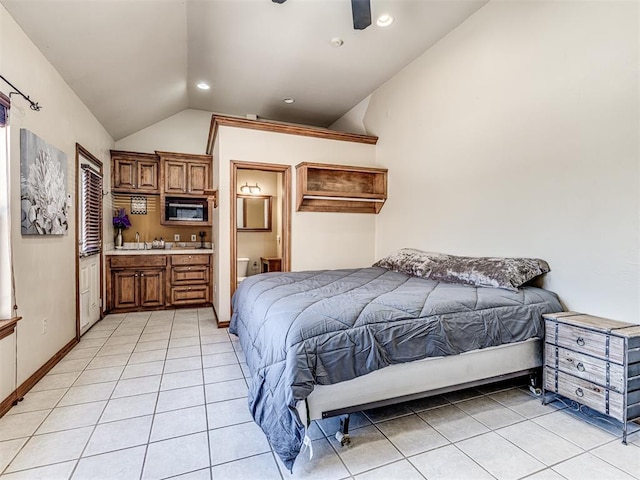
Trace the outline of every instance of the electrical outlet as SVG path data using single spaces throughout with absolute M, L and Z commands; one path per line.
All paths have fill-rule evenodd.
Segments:
M 48 320 L 47 318 L 43 318 L 42 323 L 42 333 L 43 335 L 47 333 L 47 329 L 48 325 L 47 326 Z
M 174 234 L 174 242 L 179 242 L 180 240 L 180 234 Z
M 191 234 L 191 242 L 195 242 L 196 240 L 196 236 L 197 238 L 196 234 Z

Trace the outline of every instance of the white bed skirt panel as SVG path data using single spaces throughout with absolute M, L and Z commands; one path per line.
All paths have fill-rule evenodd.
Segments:
M 323 419 L 323 412 L 331 412 L 366 404 L 438 390 L 453 390 L 455 386 L 462 385 L 533 369 L 542 366 L 542 341 L 538 339 L 530 339 L 525 341 L 488 348 L 445 357 L 434 357 L 412 362 L 392 365 L 357 378 L 331 385 L 317 385 L 305 402 L 299 402 L 298 408 L 301 420 L 308 416 L 310 420 Z

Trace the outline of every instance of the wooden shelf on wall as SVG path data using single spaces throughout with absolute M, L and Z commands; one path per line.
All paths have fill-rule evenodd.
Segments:
M 296 166 L 297 178 L 297 211 L 322 212 L 362 213 L 379 213 L 387 198 L 387 169 L 376 168 L 312 163 L 303 162 Z

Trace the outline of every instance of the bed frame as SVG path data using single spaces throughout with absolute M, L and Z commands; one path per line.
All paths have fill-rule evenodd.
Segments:
M 392 365 L 357 378 L 331 385 L 316 385 L 313 391 L 304 402 L 299 402 L 297 408 L 301 419 L 307 419 L 307 426 L 311 421 L 341 415 L 346 415 L 341 421 L 341 430 L 335 436 L 343 445 L 350 442 L 348 434 L 349 413 L 408 401 L 495 382 L 527 375 L 531 375 L 531 384 L 535 389 L 540 386 L 539 376 L 543 362 L 542 351 L 542 339 L 533 338 L 525 341 L 497 346 L 444 357 L 434 357 L 412 362 Z

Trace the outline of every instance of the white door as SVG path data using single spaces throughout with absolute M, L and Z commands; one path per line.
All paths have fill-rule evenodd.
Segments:
M 101 166 L 99 162 L 89 154 L 79 151 L 78 156 L 78 198 L 79 220 L 78 224 L 79 264 L 78 290 L 80 317 L 79 321 L 80 335 L 84 334 L 90 327 L 100 319 L 102 307 L 101 296 L 101 284 L 100 280 L 101 272 L 102 246 L 101 222 L 102 202 L 102 183 Z
M 80 328 L 82 334 L 92 325 L 100 319 L 101 306 L 100 299 L 100 254 L 87 257 L 81 258 L 79 271 L 80 275 L 79 283 L 80 293 Z

